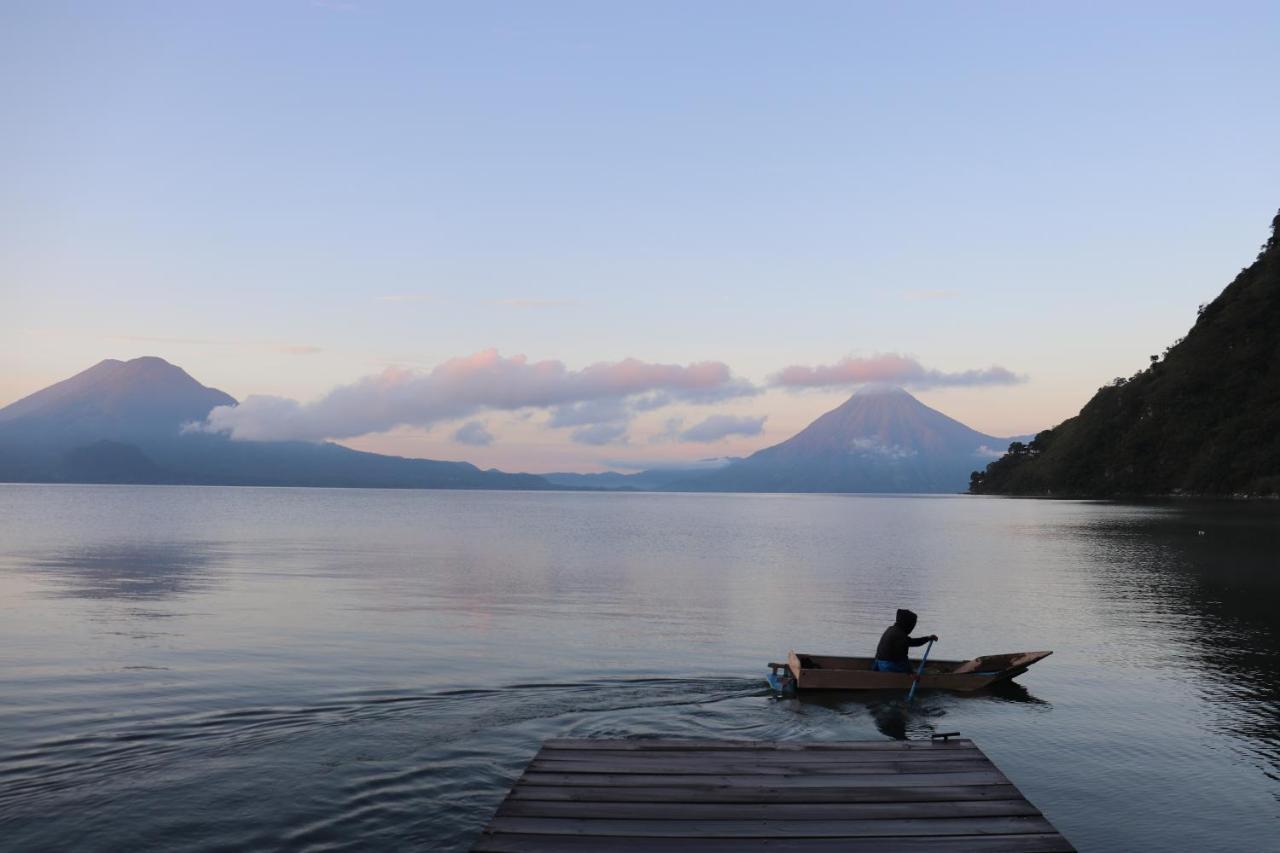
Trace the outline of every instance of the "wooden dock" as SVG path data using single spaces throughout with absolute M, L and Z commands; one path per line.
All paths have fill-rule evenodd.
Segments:
M 1071 845 L 971 741 L 777 742 L 756 741 L 555 739 L 545 742 L 472 848 L 487 853 L 535 853 L 539 851 L 847 851 L 1072 851 Z

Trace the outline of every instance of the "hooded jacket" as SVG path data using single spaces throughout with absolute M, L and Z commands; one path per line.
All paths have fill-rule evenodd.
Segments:
M 908 665 L 908 648 L 920 646 L 928 642 L 928 636 L 914 639 L 909 636 L 917 623 L 917 614 L 904 608 L 896 611 L 896 622 L 884 631 L 876 650 L 875 659 Z

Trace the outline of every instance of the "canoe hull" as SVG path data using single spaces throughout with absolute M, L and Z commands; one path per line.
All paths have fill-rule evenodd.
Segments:
M 769 680 L 774 689 L 817 690 L 860 690 L 907 691 L 914 679 L 914 674 L 877 672 L 871 669 L 873 659 L 814 655 L 791 651 L 783 673 L 781 664 L 770 665 L 776 667 Z M 1050 655 L 1049 650 L 984 656 L 967 661 L 930 661 L 920 679 L 919 689 L 937 689 L 961 692 L 973 692 L 1013 678 L 1026 671 L 1029 666 Z

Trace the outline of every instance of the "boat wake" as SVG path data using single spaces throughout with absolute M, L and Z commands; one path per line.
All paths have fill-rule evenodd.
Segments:
M 754 739 L 857 739 L 927 735 L 939 725 L 954 699 L 925 695 L 905 712 L 896 698 L 836 695 L 778 700 L 759 678 L 649 677 L 525 683 L 427 692 L 355 691 L 310 704 L 283 704 L 177 711 L 141 719 L 86 718 L 62 725 L 64 733 L 0 753 L 0 814 L 19 847 L 41 848 L 49 814 L 77 814 L 89 838 L 98 820 L 109 833 L 146 809 L 152 834 L 139 846 L 199 848 L 200 838 L 217 839 L 223 847 L 309 849 L 464 849 L 544 740 L 551 737 L 658 737 Z M 300 792 L 282 807 L 281 789 Z
M 171 714 L 159 719 L 68 721 L 64 728 L 76 730 L 0 752 L 0 811 L 40 810 L 82 788 L 100 789 L 104 781 L 143 777 L 213 759 L 223 760 L 240 755 L 264 755 L 296 741 L 314 741 L 324 745 L 367 741 L 370 752 L 378 752 L 379 734 L 413 732 L 419 744 L 463 743 L 489 731 L 508 729 L 571 730 L 584 719 L 686 705 L 711 705 L 729 700 L 764 696 L 768 691 L 757 681 L 746 679 L 632 678 L 569 682 L 515 684 L 489 689 L 462 689 L 423 693 L 360 692 L 336 697 L 333 701 L 300 706 L 268 705 Z

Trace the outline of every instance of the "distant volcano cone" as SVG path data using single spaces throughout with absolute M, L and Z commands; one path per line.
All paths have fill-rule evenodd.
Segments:
M 891 385 L 873 384 L 862 387 L 842 405 L 825 414 L 791 438 L 719 470 L 683 482 L 680 486 L 701 490 L 812 492 L 903 492 L 958 493 L 965 489 L 971 472 L 981 468 L 1008 445 L 1011 439 L 985 435 L 921 403 L 904 389 Z
M 26 428 L 66 439 L 103 440 L 132 440 L 144 437 L 176 436 L 184 423 L 203 420 L 214 406 L 237 404 L 234 398 L 218 390 L 203 386 L 182 369 L 158 357 L 143 357 L 125 361 L 110 359 L 0 409 L 0 426 L 12 432 Z

